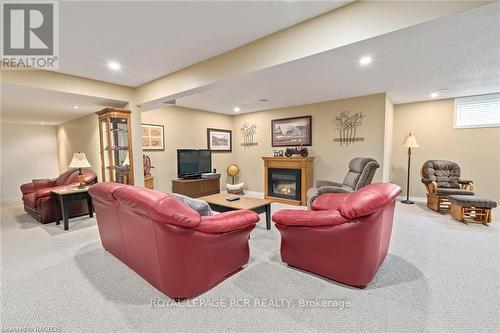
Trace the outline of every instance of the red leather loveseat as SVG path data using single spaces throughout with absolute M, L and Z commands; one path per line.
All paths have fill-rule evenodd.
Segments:
M 78 186 L 79 182 L 77 178 L 78 173 L 78 169 L 70 169 L 62 174 L 57 178 L 53 179 L 33 180 L 31 183 L 27 183 L 20 186 L 25 211 L 30 215 L 42 223 L 49 223 L 61 218 L 61 212 L 57 207 L 56 199 L 51 191 L 57 189 L 73 186 Z M 86 201 L 75 201 L 69 203 L 69 209 L 70 217 L 80 216 L 88 213 Z M 91 170 L 87 169 L 82 171 L 85 184 L 94 184 L 97 180 L 97 175 Z
M 353 193 L 341 195 L 334 193 L 323 194 L 317 198 L 323 205 L 320 210 L 281 210 L 274 214 L 272 218 L 281 234 L 281 258 L 283 262 L 295 267 L 318 274 L 342 283 L 362 288 L 371 282 L 387 254 L 391 235 L 395 203 L 395 199 L 401 193 L 401 188 L 397 185 L 386 183 L 375 183 L 366 186 Z M 325 204 L 331 204 L 331 209 L 326 209 Z M 322 200 L 321 196 L 331 196 Z
M 259 220 L 259 216 L 254 212 L 247 210 L 234 211 L 212 216 L 202 216 L 173 196 L 157 191 L 121 184 L 104 182 L 94 185 L 89 189 L 96 213 L 99 232 L 103 247 L 145 279 L 157 289 L 174 299 L 190 298 L 205 292 L 248 263 L 249 257 L 248 237 L 251 231 Z

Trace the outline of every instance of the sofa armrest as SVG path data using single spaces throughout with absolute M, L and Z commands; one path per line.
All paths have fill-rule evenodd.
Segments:
M 25 183 L 27 184 L 22 184 L 20 187 L 20 189 L 23 195 L 29 194 L 35 192 L 35 187 L 33 183 Z
M 52 191 L 66 188 L 71 187 L 78 186 L 79 184 L 80 183 L 76 182 L 75 183 L 57 186 L 42 189 L 35 192 L 35 198 L 39 198 L 53 196 Z
M 341 204 L 338 209 L 341 215 L 349 219 L 353 219 L 369 215 L 381 209 L 395 201 L 397 196 L 401 193 L 401 188 L 394 184 L 381 182 L 368 185 L 348 195 Z
M 323 180 L 318 180 L 315 185 L 316 188 L 327 186 L 334 186 L 339 187 L 344 185 L 341 183 L 331 181 Z
M 473 184 L 473 181 L 471 180 L 465 180 L 459 179 L 458 182 L 459 184 L 463 184 L 465 185 L 469 184 Z
M 259 222 L 260 218 L 258 214 L 252 211 L 248 210 L 237 210 L 211 216 L 202 216 L 201 223 L 192 229 L 203 232 L 208 233 L 223 233 L 237 230 L 252 226 Z
M 333 226 L 343 224 L 349 220 L 344 217 L 336 210 L 311 211 L 309 210 L 294 210 L 286 209 L 277 212 L 271 217 L 274 223 L 290 226 Z
M 344 186 L 325 186 L 318 188 L 318 195 L 324 194 L 327 193 L 352 193 L 353 191 L 351 188 L 343 185 Z

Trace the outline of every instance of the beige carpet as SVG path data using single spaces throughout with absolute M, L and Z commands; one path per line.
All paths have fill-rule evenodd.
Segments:
M 63 231 L 61 226 L 39 224 L 23 212 L 21 203 L 1 205 L 1 331 L 46 331 L 143 332 L 152 331 L 175 332 L 279 332 L 317 332 L 356 331 L 377 332 L 492 332 L 500 328 L 500 225 L 498 208 L 494 213 L 495 222 L 489 227 L 478 225 L 464 225 L 419 205 L 410 206 L 398 204 L 389 254 L 374 281 L 364 290 L 355 289 L 288 267 L 281 263 L 279 255 L 279 235 L 274 227 L 272 231 L 266 231 L 262 221 L 250 239 L 251 258 L 248 266 L 207 293 L 192 301 L 175 304 L 102 248 L 94 219 L 82 218 L 70 220 L 70 231 Z M 273 211 L 286 206 L 273 203 Z

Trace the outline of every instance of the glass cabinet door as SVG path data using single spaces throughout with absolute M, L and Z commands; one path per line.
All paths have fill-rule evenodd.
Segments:
M 107 118 L 101 119 L 100 124 L 100 134 L 102 146 L 102 150 L 101 154 L 102 158 L 102 175 L 103 181 L 113 181 L 110 176 L 111 164 L 109 150 L 110 152 L 109 131 L 109 123 Z
M 101 153 L 102 175 L 103 181 L 119 182 L 125 184 L 133 185 L 133 157 L 130 145 L 131 141 L 130 134 L 130 110 L 107 108 L 97 113 L 99 117 L 99 129 L 101 149 Z
M 118 182 L 126 184 L 130 184 L 130 158 L 129 153 L 128 118 L 112 118 L 111 121 L 112 127 L 111 131 L 113 146 L 112 163 L 115 167 L 113 171 L 113 177 L 117 183 Z

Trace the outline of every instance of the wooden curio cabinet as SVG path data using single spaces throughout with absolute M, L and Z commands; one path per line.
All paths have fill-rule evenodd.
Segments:
M 113 108 L 105 108 L 97 113 L 99 120 L 100 152 L 103 181 L 111 182 L 115 182 L 132 185 L 134 184 L 133 171 L 133 161 L 130 117 L 131 113 L 129 110 Z

